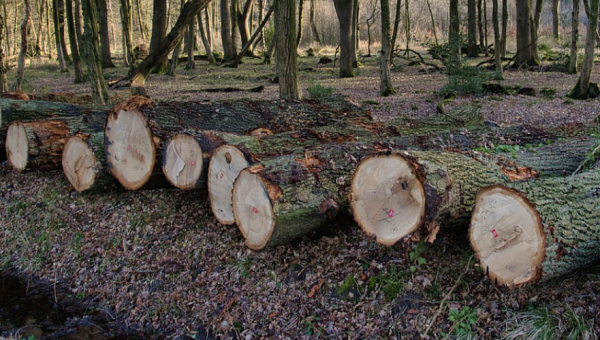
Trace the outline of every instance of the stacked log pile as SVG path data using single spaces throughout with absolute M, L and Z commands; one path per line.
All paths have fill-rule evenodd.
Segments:
M 463 106 L 435 116 L 420 118 L 401 117 L 384 123 L 374 121 L 368 111 L 344 99 L 333 99 L 326 102 L 311 100 L 288 103 L 277 101 L 241 101 L 186 103 L 155 103 L 139 95 L 112 107 L 73 106 L 68 104 L 1 99 L 2 113 L 0 136 L 10 164 L 18 171 L 62 169 L 74 189 L 81 192 L 109 190 L 119 184 L 129 190 L 174 187 L 184 190 L 206 188 L 214 216 L 223 225 L 237 225 L 248 247 L 255 250 L 283 244 L 315 230 L 348 210 L 365 233 L 386 246 L 420 238 L 434 242 L 438 230 L 469 224 L 471 244 L 486 274 L 497 283 L 515 286 L 558 275 L 598 258 L 600 239 L 597 235 L 599 173 L 594 171 L 567 177 L 577 169 L 599 142 L 591 136 L 599 132 L 599 125 L 576 125 L 557 127 L 514 126 L 503 128 L 484 121 L 478 106 Z

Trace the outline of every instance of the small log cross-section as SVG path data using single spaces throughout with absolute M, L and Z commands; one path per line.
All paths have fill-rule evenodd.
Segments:
M 203 170 L 203 150 L 199 144 L 193 136 L 186 134 L 177 134 L 167 141 L 163 155 L 163 171 L 168 181 L 176 187 L 183 190 L 195 188 Z
M 68 125 L 64 121 L 58 120 L 48 120 L 26 123 L 14 122 L 8 127 L 6 138 L 6 154 L 10 165 L 18 171 L 56 169 L 61 162 L 61 156 L 64 144 L 66 143 L 70 133 Z
M 359 161 L 366 155 L 374 153 L 374 149 L 365 149 L 352 145 L 330 145 L 321 149 L 309 150 L 302 154 L 283 156 L 265 161 L 257 165 L 242 170 L 233 187 L 233 209 L 236 223 L 243 235 L 249 248 L 256 249 L 283 244 L 313 231 L 336 216 L 338 212 L 346 210 L 348 203 L 347 195 L 351 176 Z
M 250 165 L 246 155 L 237 148 L 229 145 L 225 145 L 216 149 L 211 158 L 207 181 L 209 198 L 211 203 L 211 208 L 214 215 L 221 224 L 227 225 L 231 225 L 235 223 L 232 204 L 232 197 L 233 185 L 237 177 L 241 171 Z
M 467 225 L 477 191 L 483 187 L 504 182 L 506 177 L 498 167 L 485 165 L 467 156 L 453 152 L 421 151 L 411 151 L 370 157 L 363 160 L 354 174 L 350 192 L 350 205 L 354 218 L 366 234 L 375 236 L 377 242 L 386 245 L 392 245 L 418 230 L 423 234 L 429 234 L 431 242 L 440 228 L 462 224 Z
M 589 172 L 562 178 L 546 178 L 533 181 L 525 181 L 487 187 L 481 190 L 476 199 L 469 232 L 471 245 L 485 274 L 496 283 L 512 287 L 561 275 L 588 264 L 600 257 L 600 171 Z
M 110 174 L 106 164 L 106 159 L 104 155 L 104 134 L 100 132 L 89 134 L 83 134 L 69 138 L 63 149 L 62 160 L 62 167 L 67 179 L 74 189 L 79 192 L 90 191 L 104 191 L 115 186 L 116 182 L 114 177 Z

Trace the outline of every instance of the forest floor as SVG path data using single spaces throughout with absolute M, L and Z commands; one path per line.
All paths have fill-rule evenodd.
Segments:
M 0 337 L 28 336 L 75 339 L 81 327 L 98 331 L 86 333 L 88 338 L 269 339 L 444 339 L 448 338 L 517 339 L 536 331 L 563 338 L 575 333 L 574 339 L 596 339 L 600 332 L 600 265 L 599 261 L 563 277 L 510 290 L 487 281 L 475 262 L 464 229 L 442 230 L 433 244 L 401 244 L 391 247 L 381 246 L 365 235 L 349 215 L 331 223 L 319 231 L 292 244 L 259 251 L 249 251 L 236 227 L 220 225 L 212 215 L 205 191 L 186 192 L 170 189 L 129 192 L 124 190 L 98 194 L 73 193 L 62 172 L 16 174 L 4 161 L 0 166 L 0 267 L 5 285 L 9 278 L 24 283 L 26 297 L 19 297 L 15 307 L 0 306 Z M 399 115 L 422 116 L 434 115 L 442 95 L 436 92 L 448 81 L 445 74 L 420 66 L 408 66 L 405 60 L 397 59 L 392 79 L 398 94 L 387 98 L 380 98 L 377 58 L 364 58 L 357 78 L 339 80 L 335 66 L 318 64 L 318 57 L 301 57 L 300 62 L 301 87 L 308 98 L 307 88 L 319 83 L 372 111 L 375 118 L 382 121 Z M 506 72 L 504 84 L 535 88 L 537 96 L 487 94 L 459 96 L 449 107 L 467 102 L 480 104 L 486 120 L 502 125 L 518 124 L 555 125 L 592 122 L 600 113 L 600 100 L 572 101 L 565 97 L 578 77 L 544 70 Z M 177 77 L 151 75 L 145 88 L 149 96 L 154 100 L 186 101 L 247 98 L 252 99 L 278 100 L 278 85 L 270 83 L 274 66 L 262 65 L 258 59 L 246 59 L 239 69 L 216 67 L 199 60 L 194 70 L 179 68 Z M 35 94 L 58 93 L 87 94 L 88 84 L 72 85 L 72 75 L 58 73 L 44 62 L 27 69 L 25 92 Z M 60 313 L 59 321 L 32 313 L 38 304 L 24 298 L 32 295 L 49 304 L 52 315 Z M 233 87 L 248 88 L 264 85 L 264 92 L 201 92 L 208 88 Z M 107 77 L 116 78 L 125 75 L 125 68 L 106 70 Z M 114 96 L 126 99 L 130 89 L 117 90 Z M 11 310 L 29 310 L 19 320 Z

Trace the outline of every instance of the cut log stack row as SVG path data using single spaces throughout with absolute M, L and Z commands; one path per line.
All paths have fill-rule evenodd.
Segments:
M 277 101 L 243 101 L 196 103 L 154 103 L 143 97 L 133 97 L 113 107 L 77 107 L 63 104 L 2 100 L 3 119 L 0 134 L 6 135 L 6 152 L 10 164 L 18 170 L 48 170 L 61 166 L 68 180 L 77 191 L 102 191 L 113 187 L 116 181 L 129 190 L 174 186 L 181 189 L 207 188 L 213 214 L 224 225 L 237 224 L 249 248 L 256 249 L 282 244 L 312 231 L 343 212 L 350 211 L 363 231 L 381 244 L 394 245 L 400 241 L 425 237 L 432 242 L 440 229 L 470 224 L 470 242 L 486 274 L 497 283 L 515 286 L 558 275 L 584 265 L 599 257 L 600 173 L 592 171 L 568 177 L 556 177 L 574 172 L 598 141 L 590 137 L 599 127 L 589 125 L 549 128 L 520 126 L 501 128 L 484 124 L 479 108 L 475 106 L 460 107 L 438 116 L 416 119 L 403 117 L 384 123 L 375 123 L 368 112 L 346 100 L 304 101 L 291 104 Z M 536 145 L 535 152 L 515 148 L 512 152 L 491 154 L 474 151 L 476 147 L 494 147 L 501 144 Z M 547 177 L 535 179 L 541 173 Z

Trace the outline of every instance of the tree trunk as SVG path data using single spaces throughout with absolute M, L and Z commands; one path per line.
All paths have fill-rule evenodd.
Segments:
M 45 9 L 44 2 L 40 0 L 40 1 L 37 2 L 38 16 L 38 33 L 36 37 L 36 40 L 34 50 L 34 55 L 37 56 L 41 56 L 43 50 L 42 46 L 43 42 L 42 38 L 43 36 L 43 26 L 45 14 L 44 11 Z
M 453 68 L 459 65 L 460 61 L 461 48 L 460 43 L 460 23 L 459 4 L 459 0 L 450 0 L 449 13 L 450 20 L 449 33 L 449 39 L 448 37 L 450 51 L 449 62 L 450 67 Z
M 437 36 L 436 27 L 435 21 L 432 9 L 431 8 L 430 0 L 425 1 L 427 2 L 428 12 L 429 12 L 431 21 L 433 34 L 434 36 L 435 46 L 438 46 L 438 40 Z
M 536 60 L 533 52 L 532 45 L 536 43 L 532 39 L 532 24 L 531 5 L 530 0 L 516 0 L 517 8 L 517 54 L 514 66 L 516 67 L 529 66 L 534 66 L 540 64 Z
M 538 38 L 538 34 L 541 16 L 541 14 L 543 7 L 543 0 L 536 0 L 536 4 L 532 19 L 531 32 L 531 39 L 532 43 L 531 47 L 534 60 L 539 64 L 539 57 L 537 44 Z
M 70 60 L 66 44 L 65 33 L 65 7 L 64 0 L 57 0 L 58 12 L 58 24 L 59 28 L 60 42 L 63 56 L 68 63 Z
M 108 8 L 106 0 L 97 0 L 98 10 L 99 28 L 101 52 L 101 58 L 102 68 L 114 68 L 115 66 L 111 59 L 111 55 L 109 34 L 108 15 Z
M 187 46 L 187 56 L 188 56 L 186 65 L 186 69 L 195 69 L 194 53 L 195 49 L 196 40 L 195 31 L 195 21 L 196 17 L 192 18 L 188 27 Z M 199 16 L 201 14 L 200 11 L 197 15 Z
M 310 9 L 309 20 L 313 37 L 314 40 L 319 44 L 321 44 L 321 38 L 316 25 L 315 18 L 315 6 L 314 4 L 316 0 L 310 0 Z
M 296 100 L 301 99 L 301 94 L 299 86 L 297 63 L 296 25 L 296 11 L 295 0 L 283 0 L 276 3 L 275 12 L 275 24 L 276 56 L 276 72 L 278 77 L 279 89 L 279 98 L 285 100 Z
M 25 60 L 28 48 L 27 37 L 27 29 L 29 24 L 30 18 L 31 6 L 29 0 L 24 0 L 25 4 L 25 11 L 23 20 L 20 27 L 21 33 L 21 44 L 20 51 L 18 59 L 18 63 L 17 78 L 15 89 L 17 91 L 21 91 L 22 86 L 23 82 L 25 65 Z
M 68 29 L 68 33 L 74 70 L 75 75 L 74 82 L 76 84 L 85 82 L 79 51 L 79 48 L 77 38 L 77 33 L 75 30 L 75 24 L 73 12 L 73 0 L 66 0 L 66 10 Z
M 477 38 L 477 5 L 476 0 L 468 0 L 468 35 L 467 54 L 471 57 L 478 57 Z
M 128 76 L 132 76 L 131 75 L 135 67 L 135 61 L 133 45 L 132 28 L 132 21 L 131 0 L 120 0 L 121 8 L 122 27 L 124 39 L 124 54 L 127 61 L 128 71 Z
M 402 6 L 401 7 L 402 2 L 401 0 L 397 0 L 396 2 L 395 15 L 393 32 L 391 42 L 392 50 L 396 49 L 395 44 L 396 43 L 399 30 L 400 18 L 400 13 Z
M 252 36 L 244 46 L 238 55 L 231 64 L 232 67 L 237 67 L 246 51 L 252 44 L 255 39 L 260 35 L 273 12 L 274 12 L 275 6 L 271 6 L 271 7 L 267 13 L 263 20 Z
M 150 55 L 154 55 L 160 51 L 162 42 L 164 42 L 167 28 L 166 26 L 168 13 L 167 10 L 167 0 L 153 0 L 152 32 L 149 51 Z M 158 74 L 164 73 L 167 68 L 167 56 L 172 50 L 172 48 L 157 61 L 153 68 Z M 182 11 L 181 16 L 185 15 Z M 195 12 L 193 16 L 195 16 Z M 176 44 L 173 47 L 174 48 Z
M 600 0 L 590 0 L 590 13 L 587 28 L 586 43 L 584 60 L 578 81 L 573 89 L 569 94 L 570 97 L 577 99 L 587 99 L 589 96 L 591 74 L 594 64 L 594 56 L 596 40 L 596 32 L 598 25 L 598 13 Z
M 572 74 L 576 74 L 578 71 L 577 59 L 578 55 L 579 25 L 579 16 L 580 0 L 573 0 L 572 21 L 571 41 L 570 48 L 570 61 L 568 71 L 568 73 Z
M 391 82 L 390 63 L 392 51 L 391 47 L 390 26 L 390 15 L 389 0 L 380 0 L 381 12 L 381 30 L 382 34 L 380 64 L 380 96 L 388 96 L 396 93 Z
M 204 29 L 201 13 L 198 13 L 197 17 L 198 27 L 203 44 L 205 48 L 206 53 L 209 63 L 212 65 L 216 64 L 216 62 L 213 53 L 211 44 L 208 38 L 209 35 L 210 37 L 210 31 L 207 35 L 207 33 Z M 210 21 L 207 13 L 205 18 L 207 25 L 208 25 Z
M 502 36 L 501 41 L 502 43 L 501 48 L 502 54 L 502 58 L 506 58 L 506 45 L 507 37 L 508 15 L 508 0 L 502 0 Z
M 137 8 L 138 20 L 140 28 L 140 32 L 142 39 L 142 40 L 146 41 L 147 29 L 145 24 L 144 23 L 141 11 L 141 0 L 137 0 Z
M 480 46 L 485 49 L 486 47 L 485 42 L 483 24 L 484 20 L 483 15 L 484 17 L 483 0 L 477 0 L 477 28 L 479 36 L 479 46 Z
M 367 158 L 361 162 L 352 178 L 350 193 L 350 205 L 355 219 L 365 233 L 376 237 L 377 242 L 386 245 L 393 245 L 417 231 L 435 234 L 439 228 L 467 224 L 473 207 L 471 203 L 480 188 L 486 186 L 504 182 L 502 173 L 498 167 L 483 165 L 470 157 L 450 152 L 423 152 L 413 151 L 400 154 L 382 155 Z
M 147 77 L 155 67 L 161 64 L 163 60 L 165 60 L 170 52 L 175 48 L 182 38 L 184 32 L 191 19 L 195 17 L 200 11 L 206 7 L 210 0 L 192 0 L 185 4 L 177 21 L 167 36 L 160 42 L 159 46 L 154 53 L 150 53 L 138 66 L 134 71 L 131 77 L 131 84 L 134 86 L 143 86 Z
M 88 70 L 88 76 L 91 88 L 92 96 L 94 103 L 99 104 L 106 104 L 109 99 L 108 88 L 105 80 L 103 76 L 100 54 L 98 31 L 98 15 L 94 0 L 82 0 L 82 10 L 84 19 L 85 31 L 84 29 L 82 52 L 83 57 L 86 62 Z
M 502 56 L 502 48 L 501 50 L 502 43 L 500 35 L 501 34 L 499 24 L 499 11 L 498 0 L 493 0 L 493 15 L 492 13 L 493 18 L 494 38 L 494 53 L 495 65 L 496 71 L 498 75 L 497 79 L 504 79 L 503 75 Z
M 344 211 L 348 203 L 347 193 L 350 179 L 359 160 L 373 150 L 358 149 L 352 145 L 331 145 L 325 148 L 308 150 L 303 154 L 285 156 L 265 161 L 259 165 L 242 170 L 234 183 L 232 198 L 235 220 L 245 240 L 246 246 L 255 250 L 287 243 L 320 227 L 323 223 L 336 217 L 339 211 Z
M 176 73 L 176 69 L 179 63 L 179 57 L 181 53 L 182 44 L 183 44 L 181 40 L 177 45 L 173 51 L 172 57 L 171 60 L 170 69 L 168 73 L 170 76 L 174 77 Z M 180 5 L 180 11 L 182 10 L 185 3 L 185 0 L 181 0 Z M 189 60 L 189 55 L 187 59 Z M 192 62 L 194 62 L 193 59 Z M 189 25 L 188 28 L 189 30 Z
M 552 30 L 554 39 L 559 40 L 560 40 L 560 30 L 559 32 L 560 24 L 560 0 L 552 0 Z M 573 0 L 573 3 L 577 1 Z
M 304 8 L 303 10 L 304 0 L 299 0 L 298 11 L 298 24 L 297 28 L 296 45 L 297 49 L 299 47 L 302 37 L 303 17 Z
M 490 279 L 499 284 L 514 287 L 539 280 L 552 278 L 586 265 L 599 258 L 598 246 L 600 242 L 599 222 L 600 200 L 598 200 L 598 186 L 600 175 L 596 170 L 591 172 L 563 178 L 548 178 L 493 186 L 483 189 L 476 198 L 470 230 L 470 241 L 482 268 Z
M 61 162 L 63 171 L 67 179 L 74 189 L 80 192 L 103 192 L 117 188 L 117 181 L 110 173 L 106 164 L 106 159 L 104 155 L 104 134 L 101 132 L 89 134 L 81 134 L 69 138 L 63 149 Z
M 53 0 L 53 17 L 55 37 L 55 42 L 56 46 L 60 72 L 66 72 L 67 70 L 66 62 L 65 58 L 66 58 L 65 54 L 63 53 L 61 37 L 60 32 L 60 25 L 59 21 L 60 11 L 59 7 L 58 0 Z
M 5 23 L 4 25 L 5 17 L 0 14 L 0 93 L 8 92 L 8 87 L 7 78 L 6 74 L 8 70 L 7 70 L 5 58 L 5 50 L 4 46 L 5 42 Z M 2 6 L 4 6 L 4 0 L 2 0 Z M 0 126 L 2 125 L 1 118 L 0 120 Z M 1 110 L 0 113 L 1 115 Z
M 224 54 L 224 60 L 230 60 L 236 57 L 235 46 L 232 37 L 232 28 L 231 23 L 230 4 L 229 0 L 220 0 L 221 31 L 221 35 L 222 43 Z
M 249 20 L 251 11 L 253 7 L 253 0 L 247 0 L 244 6 L 243 11 L 238 11 L 237 20 L 237 24 L 239 28 L 240 35 L 242 47 L 243 46 L 247 45 L 250 38 L 250 26 Z M 254 54 L 253 53 L 251 44 L 246 52 L 250 55 Z
M 355 75 L 353 64 L 353 55 L 355 48 L 353 48 L 355 44 L 353 37 L 352 30 L 353 25 L 352 25 L 354 9 L 353 6 L 355 0 L 333 0 L 338 18 L 340 27 L 340 78 L 354 77 Z

